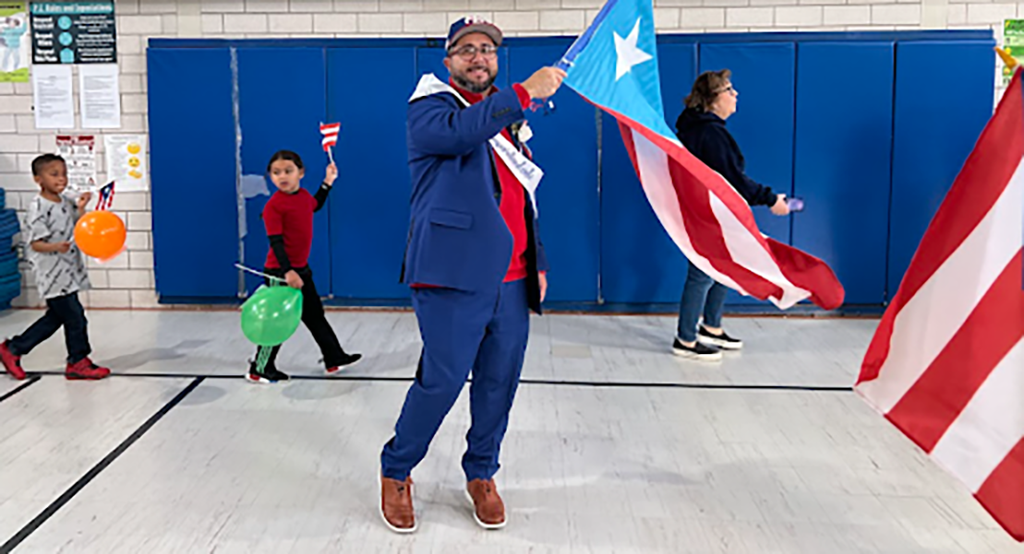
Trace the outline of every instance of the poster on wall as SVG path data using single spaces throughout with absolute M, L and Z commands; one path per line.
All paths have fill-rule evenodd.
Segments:
M 65 159 L 68 178 L 68 188 L 75 192 L 94 191 L 97 187 L 95 136 L 89 135 L 57 135 L 56 139 L 57 153 Z
M 114 64 L 98 64 L 79 66 L 79 88 L 81 123 L 82 129 L 115 129 L 121 127 L 121 112 L 118 65 Z
M 1017 60 L 1018 64 L 1024 61 L 1024 20 L 1020 19 L 1004 20 L 1003 37 L 1002 50 Z M 1008 84 L 1014 70 L 1004 62 L 1002 70 L 1003 80 L 1004 87 Z
M 118 192 L 148 191 L 148 169 L 146 161 L 146 135 L 106 135 L 104 140 L 108 181 L 116 181 Z
M 116 21 L 113 1 L 75 1 L 71 2 L 32 2 L 30 6 L 32 38 L 32 60 L 34 64 L 113 64 L 117 63 L 116 48 Z
M 33 69 L 32 76 L 36 129 L 70 129 L 75 127 L 72 72 L 72 66 L 38 66 Z
M 11 2 L 0 0 L 0 82 L 29 82 L 29 63 L 30 41 L 28 15 L 25 2 Z

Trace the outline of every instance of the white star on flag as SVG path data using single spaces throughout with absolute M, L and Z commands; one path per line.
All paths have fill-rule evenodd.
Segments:
M 633 66 L 651 60 L 652 56 L 637 47 L 641 18 L 638 18 L 632 30 L 626 38 L 624 39 L 613 31 L 617 58 L 616 69 L 616 81 L 629 72 Z

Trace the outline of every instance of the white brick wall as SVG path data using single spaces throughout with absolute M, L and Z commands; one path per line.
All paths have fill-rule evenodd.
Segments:
M 681 8 L 680 25 L 681 29 L 720 28 L 725 27 L 726 13 L 725 8 L 711 7 L 713 8 Z
M 113 133 L 147 132 L 147 112 L 145 46 L 151 37 L 208 37 L 213 38 L 443 36 L 450 21 L 468 12 L 491 18 L 510 36 L 577 35 L 596 15 L 604 0 L 117 0 L 123 128 Z M 837 31 L 936 28 L 993 28 L 998 34 L 1004 18 L 1024 17 L 1024 4 L 995 0 L 654 0 L 656 25 L 660 32 Z M 120 193 L 114 203 L 129 228 L 126 253 L 107 263 L 89 262 L 93 289 L 82 297 L 89 307 L 157 307 L 154 285 L 150 200 L 148 193 Z M 0 183 L 7 191 L 8 206 L 21 210 L 38 191 L 28 171 L 33 156 L 54 149 L 54 131 L 36 130 L 32 113 L 32 89 L 28 84 L 0 83 Z M 26 289 L 16 304 L 24 306 L 41 305 L 29 275 L 25 276 Z M 102 143 L 99 148 L 100 180 L 104 179 Z M 100 133 L 62 128 L 61 133 L 75 132 Z
M 314 19 L 314 32 L 319 33 L 353 33 L 358 31 L 358 20 L 356 14 L 318 14 Z
M 769 7 L 737 7 L 726 9 L 726 23 L 727 27 L 739 27 L 743 28 L 760 27 L 772 27 L 774 19 L 774 9 Z
M 870 6 L 847 6 L 825 6 L 823 9 L 823 25 L 868 25 L 871 21 L 871 11 Z
M 887 5 L 872 5 L 872 24 L 881 25 L 915 25 L 920 23 L 921 17 L 921 5 L 917 4 L 902 4 L 894 5 L 891 4 Z
M 376 34 L 401 32 L 403 23 L 403 18 L 402 14 L 394 13 L 360 13 L 357 17 L 358 31 L 363 32 Z
M 311 33 L 313 30 L 313 14 L 276 14 L 271 16 L 270 15 L 269 26 L 270 31 L 276 33 L 280 32 L 291 33 Z
M 823 7 L 819 6 L 794 6 L 792 7 L 779 7 L 775 8 L 775 24 L 779 26 L 794 27 L 818 27 L 822 26 L 823 20 Z
M 556 34 L 564 33 L 577 34 L 585 30 L 586 19 L 584 10 L 544 10 L 540 12 L 540 30 L 546 31 Z
M 259 14 L 241 13 L 239 14 L 228 14 L 224 15 L 224 29 L 226 33 L 264 33 L 268 31 L 268 14 Z

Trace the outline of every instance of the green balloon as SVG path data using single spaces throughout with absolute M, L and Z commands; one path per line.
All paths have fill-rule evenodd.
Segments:
M 302 313 L 302 290 L 286 286 L 275 286 L 269 287 L 261 285 L 242 306 L 241 323 L 242 330 L 247 339 L 259 346 L 275 346 L 283 343 L 294 333 L 300 324 Z

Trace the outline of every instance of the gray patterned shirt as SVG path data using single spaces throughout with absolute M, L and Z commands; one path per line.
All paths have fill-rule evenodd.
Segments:
M 78 215 L 74 202 L 62 196 L 59 204 L 36 195 L 27 210 L 26 248 L 27 256 L 34 270 L 40 296 L 47 299 L 68 295 L 89 288 L 88 274 L 81 254 L 74 240 L 73 234 Z M 31 243 L 40 240 L 50 243 L 69 241 L 72 245 L 68 252 L 38 252 L 31 248 Z

